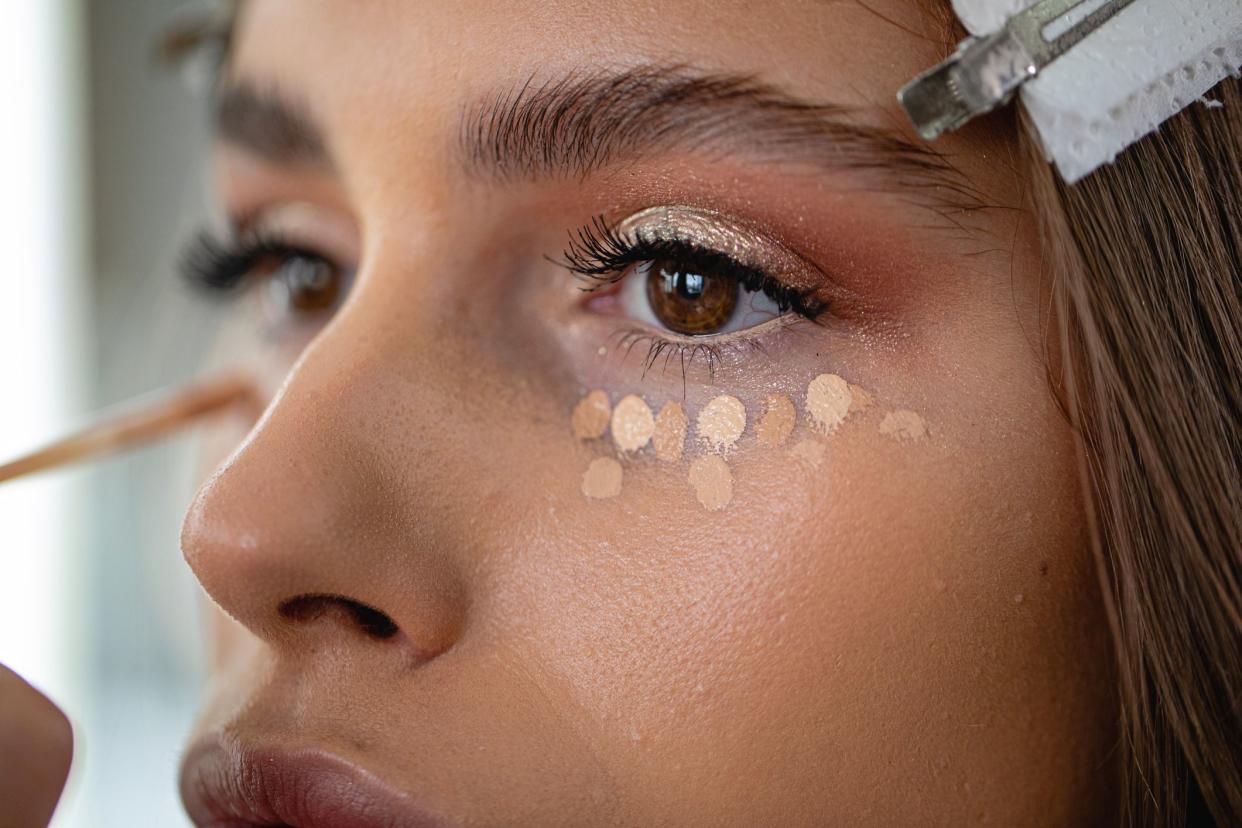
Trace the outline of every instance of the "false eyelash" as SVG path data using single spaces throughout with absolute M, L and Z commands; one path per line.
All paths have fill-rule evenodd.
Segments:
M 756 268 L 743 264 L 724 253 L 679 240 L 630 239 L 623 236 L 600 216 L 595 216 L 588 225 L 571 232 L 569 244 L 563 255 L 562 266 L 591 282 L 582 288 L 586 291 L 594 291 L 622 279 L 630 265 L 646 261 L 670 259 L 733 278 L 748 292 L 761 292 L 771 298 L 781 312 L 792 311 L 812 321 L 818 319 L 827 308 L 826 303 L 816 298 L 815 291 L 798 289 L 785 284 Z
M 259 234 L 254 234 L 222 242 L 208 231 L 201 231 L 187 247 L 180 259 L 179 268 L 184 278 L 194 286 L 212 292 L 228 292 L 238 288 L 259 265 L 268 261 L 281 261 L 291 258 L 322 258 L 312 252 L 289 244 L 276 237 Z

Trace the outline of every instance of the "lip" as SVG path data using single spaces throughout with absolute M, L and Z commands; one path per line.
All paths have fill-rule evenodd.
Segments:
M 211 736 L 196 743 L 183 760 L 180 775 L 180 796 L 190 817 L 199 828 L 254 828 L 258 826 L 285 826 L 299 828 L 444 828 L 448 824 L 420 808 L 408 795 L 388 787 L 373 774 L 350 761 L 318 748 L 289 749 L 247 744 Z

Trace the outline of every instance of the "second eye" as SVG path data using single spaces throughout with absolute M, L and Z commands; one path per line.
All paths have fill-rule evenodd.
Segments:
M 274 312 L 279 315 L 317 316 L 332 310 L 338 305 L 345 290 L 346 274 L 332 262 L 315 254 L 302 252 L 266 263 L 267 291 Z

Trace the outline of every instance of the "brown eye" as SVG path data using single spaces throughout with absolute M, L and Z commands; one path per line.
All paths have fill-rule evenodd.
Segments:
M 269 295 L 277 311 L 291 314 L 311 316 L 328 312 L 335 308 L 342 292 L 343 273 L 334 265 L 322 257 L 307 255 L 293 255 L 275 263 L 269 274 Z
M 704 335 L 719 332 L 731 319 L 737 306 L 740 288 L 736 278 L 714 273 L 703 267 L 689 267 L 674 260 L 657 260 L 652 262 L 648 271 L 646 289 L 649 305 L 656 319 L 672 331 L 688 335 Z

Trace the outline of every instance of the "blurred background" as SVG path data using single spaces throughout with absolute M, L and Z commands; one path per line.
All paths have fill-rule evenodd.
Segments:
M 206 218 L 204 178 L 206 95 L 156 58 L 157 37 L 186 3 L 161 0 L 25 0 L 7 5 L 0 45 L 0 108 L 13 121 L 0 134 L 0 235 L 7 260 L 0 314 L 0 459 L 8 459 L 89 420 L 90 413 L 128 398 L 192 379 L 216 325 L 214 309 L 192 296 L 174 272 L 180 246 Z M 74 721 L 77 746 L 74 768 L 54 826 L 188 825 L 175 794 L 177 756 L 195 713 L 203 668 L 197 587 L 178 553 L 178 528 L 198 478 L 193 435 L 92 464 L 0 485 L 0 523 L 5 529 L 0 581 L 0 659 L 60 704 Z

